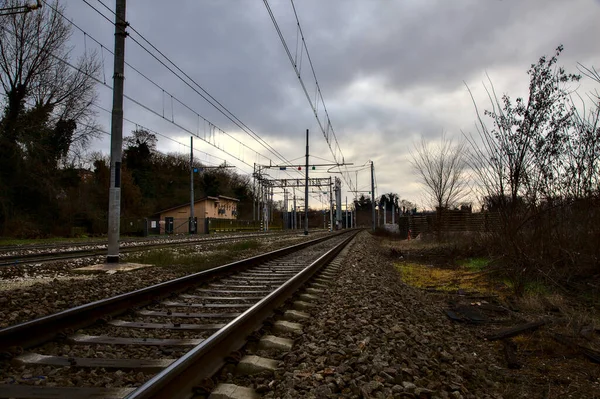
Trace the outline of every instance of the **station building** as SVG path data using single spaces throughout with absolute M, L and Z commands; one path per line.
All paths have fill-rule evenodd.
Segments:
M 199 199 L 194 202 L 194 215 L 198 228 L 202 231 L 205 222 L 208 218 L 213 219 L 237 219 L 239 199 L 220 195 L 218 196 L 209 196 Z M 172 208 L 166 209 L 157 213 L 158 218 L 154 218 L 151 222 L 150 230 L 154 233 L 169 233 L 185 233 L 189 232 L 190 203 L 186 203 Z

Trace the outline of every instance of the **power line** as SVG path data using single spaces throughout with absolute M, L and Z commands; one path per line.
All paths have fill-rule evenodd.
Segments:
M 189 148 L 190 146 L 189 144 L 181 142 L 171 137 L 156 131 L 145 126 L 140 123 L 124 117 L 123 120 L 151 133 L 169 140 L 175 143 Z M 201 154 L 204 154 L 213 158 L 226 162 L 225 158 L 221 158 L 200 150 L 194 147 L 194 151 Z M 93 104 L 93 106 L 109 114 L 111 113 L 111 111 L 97 104 Z M 216 165 L 218 164 L 210 163 Z
M 296 42 L 296 57 L 293 57 L 287 43 L 274 14 L 269 4 L 268 0 L 263 0 L 265 6 L 291 64 L 294 70 L 317 121 L 320 129 L 324 136 L 336 163 L 344 164 L 344 157 L 331 122 L 330 117 L 325 104 L 312 61 L 300 23 L 293 0 L 291 2 L 296 20 L 297 26 L 297 33 L 301 38 L 302 44 L 300 56 L 300 64 L 298 64 L 297 50 L 298 48 L 298 35 Z M 314 103 L 308 91 L 301 74 L 301 70 L 302 56 L 305 49 L 315 82 L 316 90 Z M 319 98 L 321 101 L 326 118 L 326 128 L 324 127 L 318 114 Z M 351 180 L 342 173 L 342 176 L 349 187 L 352 187 Z M 338 158 L 337 153 L 338 150 L 342 158 L 341 163 Z M 333 141 L 328 136 L 330 131 Z M 335 148 L 332 148 L 332 141 Z M 348 172 L 346 167 L 346 174 Z
M 201 90 L 206 96 L 198 91 L 163 61 L 150 51 L 136 39 L 130 36 L 131 40 L 139 46 L 189 87 L 201 97 L 225 116 L 242 130 L 285 163 L 290 164 L 288 160 L 232 113 L 230 110 L 217 100 L 192 78 L 186 73 L 161 51 L 132 26 L 128 24 L 129 28 L 179 72 Z M 132 98 L 125 96 L 127 98 L 158 116 L 168 121 L 164 116 Z M 103 2 L 101 0 L 97 0 L 100 4 L 114 15 L 114 11 Z M 161 87 L 134 68 L 133 69 L 139 73 L 149 81 L 164 91 Z M 107 17 L 94 7 L 90 7 L 112 23 Z M 193 134 L 193 133 L 171 120 L 170 122 L 179 127 Z M 247 165 L 251 166 L 244 161 L 234 156 L 234 158 Z M 182 103 L 187 108 L 194 112 L 186 105 Z M 88 1 L 84 0 L 85 3 L 89 5 Z M 255 151 L 258 155 L 262 156 L 261 154 Z M 221 129 L 223 133 L 228 134 Z
M 169 92 L 153 80 L 133 66 L 129 63 L 125 62 L 126 65 L 160 90 L 165 94 L 169 96 L 205 122 L 238 143 L 238 144 L 243 146 L 249 150 L 266 159 L 270 159 L 269 158 L 261 154 L 235 138 L 231 135 L 216 125 Z M 90 38 L 104 49 L 110 54 L 114 56 L 114 53 L 100 42 L 72 21 L 67 18 L 67 17 L 54 7 L 46 2 L 46 0 L 41 0 L 55 12 L 62 17 L 85 35 L 85 36 Z M 128 99 L 145 108 L 147 107 L 141 104 L 136 100 L 126 96 Z M 185 130 L 199 138 L 199 133 L 193 133 L 187 129 Z M 162 115 L 157 115 L 164 119 L 169 120 Z M 88 4 L 86 0 L 82 0 Z M 98 9 L 93 8 L 98 12 Z M 157 112 L 153 111 L 151 112 L 155 113 Z
M 131 96 L 125 95 L 124 97 L 145 109 L 149 111 L 192 135 L 223 152 L 229 156 L 251 167 L 251 165 L 232 154 L 194 133 L 190 130 L 173 121 L 166 118 L 156 111 L 145 105 Z M 72 64 L 68 61 L 48 51 L 48 55 L 63 63 L 90 78 L 105 87 L 112 90 L 112 86 L 111 86 L 85 71 Z M 0 30 L 5 31 L 17 37 L 16 33 L 0 25 Z M 42 50 L 38 44 L 29 42 L 31 44 L 38 48 L 38 50 Z
M 137 40 L 130 36 L 131 40 L 139 46 L 179 79 L 206 101 L 220 112 L 247 134 L 270 152 L 278 157 L 282 161 L 288 164 L 291 163 L 287 159 L 265 141 L 256 133 L 246 125 L 230 111 L 217 100 L 200 85 L 186 73 L 147 39 L 126 21 L 121 21 L 127 23 L 131 30 L 135 33 L 184 76 L 215 102 L 220 106 L 218 106 L 197 90 L 191 86 L 189 82 L 184 79 L 160 59 Z M 101 0 L 97 0 L 101 5 L 114 15 L 116 15 L 114 11 L 103 2 Z M 97 12 L 106 18 L 101 12 L 94 7 L 91 7 Z M 295 171 L 301 175 L 304 173 Z M 109 20 L 112 25 L 114 23 Z M 285 172 L 290 176 L 289 172 Z
M 197 87 L 202 93 L 200 92 L 187 81 L 184 79 L 155 54 L 149 50 L 135 38 L 130 36 L 131 40 L 139 46 L 194 91 L 201 97 L 242 130 L 266 149 L 273 154 L 283 162 L 288 162 L 286 158 L 270 145 L 243 122 L 225 106 L 215 98 L 176 64 L 167 56 L 133 27 L 129 25 L 130 30 L 136 34 L 180 73 Z M 97 0 L 101 4 L 114 15 L 114 11 L 107 6 L 103 1 Z M 91 7 L 103 16 L 95 7 Z M 86 0 L 83 1 L 87 4 Z
M 216 102 L 221 108 L 220 108 L 195 89 L 186 81 L 161 60 L 138 41 L 130 36 L 131 40 L 139 46 L 179 79 L 220 112 L 224 115 L 247 134 L 272 153 L 277 156 L 280 160 L 289 165 L 291 163 L 282 155 L 265 141 L 256 133 L 240 120 L 230 111 L 180 68 L 168 57 L 163 53 L 139 32 L 125 21 L 121 21 L 127 23 L 131 30 L 134 32 L 153 49 L 171 64 L 176 69 L 194 84 L 212 100 Z M 113 10 L 100 0 L 97 0 L 100 4 L 114 15 L 116 15 Z M 160 117 L 165 118 L 154 111 L 150 111 Z M 291 176 L 288 172 L 284 172 L 289 176 Z M 302 175 L 304 173 L 296 171 Z M 92 7 L 101 14 L 98 10 Z

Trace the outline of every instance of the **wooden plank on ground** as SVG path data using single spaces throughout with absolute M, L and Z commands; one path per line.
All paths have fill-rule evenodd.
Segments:
M 142 370 L 152 372 L 158 372 L 170 365 L 176 359 L 117 359 L 95 358 L 73 358 L 57 356 L 51 356 L 34 353 L 27 353 L 12 359 L 19 364 L 36 365 L 65 366 L 92 368 L 105 368 Z
M 582 345 L 577 344 L 568 338 L 563 335 L 559 334 L 552 334 L 553 338 L 557 341 L 567 346 L 572 348 L 580 353 L 594 363 L 600 364 L 600 352 L 597 351 Z
M 454 311 L 458 313 L 464 317 L 468 321 L 474 323 L 482 323 L 487 321 L 487 317 L 482 313 L 476 307 L 469 305 L 459 305 L 454 308 Z
M 166 339 L 144 338 L 129 338 L 105 336 L 94 336 L 79 334 L 73 335 L 68 338 L 72 343 L 81 344 L 96 344 L 119 345 L 133 345 L 156 346 L 195 346 L 201 343 L 204 339 Z
M 444 311 L 447 316 L 452 320 L 454 321 L 463 322 L 464 320 L 463 318 L 453 311 L 448 309 L 445 309 Z
M 189 324 L 179 323 L 175 324 L 155 323 L 131 322 L 120 320 L 112 320 L 107 323 L 115 326 L 128 328 L 151 329 L 180 330 L 218 330 L 224 327 L 227 324 Z
M 516 344 L 508 339 L 503 339 L 503 351 L 507 365 L 509 369 L 518 369 L 522 367 L 521 363 L 518 360 L 516 350 Z
M 548 323 L 545 319 L 537 321 L 527 323 L 506 329 L 500 330 L 486 338 L 491 341 L 509 338 L 528 332 L 531 332 Z
M 66 387 L 54 387 L 6 384 L 0 384 L 0 398 L 31 399 L 62 399 L 66 398 L 73 399 L 121 399 L 135 390 L 134 388 L 120 388 Z

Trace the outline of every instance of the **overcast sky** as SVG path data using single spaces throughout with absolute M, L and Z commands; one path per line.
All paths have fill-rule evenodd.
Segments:
M 474 131 L 475 114 L 465 83 L 471 88 L 481 109 L 487 107 L 483 84 L 488 73 L 497 91 L 514 97 L 526 95 L 528 80 L 526 69 L 542 55 L 551 55 L 560 43 L 565 47 L 559 63 L 575 73 L 577 62 L 600 69 L 600 0 L 295 0 L 295 4 L 325 102 L 345 161 L 360 167 L 370 160 L 374 160 L 378 195 L 391 192 L 423 206 L 428 205 L 417 177 L 411 169 L 409 150 L 420 137 L 437 141 L 443 132 L 458 140 L 462 132 Z M 275 150 L 293 163 L 304 162 L 305 130 L 310 129 L 310 153 L 314 163 L 325 163 L 333 158 L 262 0 L 148 0 L 127 2 L 127 21 Z M 227 151 L 229 155 L 196 138 L 195 147 L 211 155 L 195 152 L 200 161 L 216 165 L 224 160 L 238 167 L 238 173 L 251 174 L 253 164 L 281 163 L 278 158 L 251 138 L 131 40 L 140 38 L 133 33 L 126 46 L 126 61 L 162 87 L 156 87 L 127 67 L 125 93 L 161 115 L 154 114 L 126 99 L 125 117 L 176 141 L 159 136 L 158 149 L 163 152 L 189 153 L 190 131 L 204 138 L 208 131 L 206 123 L 198 123 L 198 113 L 263 156 L 218 134 L 213 142 Z M 69 18 L 110 50 L 113 46 L 113 26 L 81 0 L 62 0 Z M 293 57 L 301 57 L 296 51 L 297 29 L 290 1 L 269 1 Z M 104 59 L 103 79 L 111 86 L 113 57 L 74 28 L 72 39 L 75 53 L 96 50 Z M 360 190 L 370 191 L 370 173 L 366 168 L 357 173 L 349 165 L 350 175 Z M 315 86 L 303 53 L 302 76 L 310 95 L 314 98 Z M 99 106 L 111 108 L 111 90 L 99 85 Z M 91 148 L 108 153 L 110 138 L 105 134 Z M 109 132 L 109 114 L 99 110 L 98 121 Z M 98 0 L 87 0 L 93 6 L 113 18 Z M 299 175 L 272 170 L 272 177 L 283 178 Z M 329 177 L 326 168 L 318 168 L 314 177 Z M 125 121 L 124 132 L 129 135 L 136 125 Z M 165 90 L 193 110 L 189 111 L 161 90 Z M 594 86 L 582 81 L 580 90 L 588 90 Z M 111 9 L 115 1 L 104 0 Z M 353 193 L 343 194 L 351 202 Z

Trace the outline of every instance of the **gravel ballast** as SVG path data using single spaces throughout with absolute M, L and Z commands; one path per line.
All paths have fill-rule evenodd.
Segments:
M 110 274 L 104 273 L 83 276 L 68 272 L 73 268 L 104 261 L 86 257 L 86 263 L 76 259 L 53 264 L 46 264 L 42 266 L 18 266 L 1 269 L 2 275 L 0 279 L 0 328 L 6 327 L 61 311 L 73 307 L 163 282 L 189 274 L 185 268 L 174 267 L 154 267 L 150 273 L 145 269 Z M 309 236 L 288 234 L 281 236 L 272 235 L 261 238 L 249 237 L 249 240 L 260 240 L 261 247 L 238 252 L 235 261 L 316 238 L 328 233 L 316 233 Z M 204 254 L 209 250 L 214 251 L 215 245 L 223 246 L 223 243 L 215 244 L 208 243 L 185 248 L 179 247 L 173 250 L 183 254 L 193 252 Z M 220 249 L 226 253 L 227 249 Z M 24 273 L 27 277 L 23 278 Z
M 522 397 L 523 385 L 516 392 L 510 382 L 516 382 L 505 366 L 497 347 L 477 335 L 477 331 L 447 319 L 442 312 L 444 306 L 424 292 L 403 284 L 391 260 L 378 247 L 377 240 L 366 233 L 361 233 L 356 240 L 341 270 L 319 302 L 319 306 L 310 311 L 312 318 L 302 323 L 304 334 L 296 338 L 292 352 L 273 356 L 281 361 L 273 376 L 236 376 L 224 371 L 219 380 L 254 388 L 266 398 L 474 398 L 548 397 L 532 384 L 530 393 Z

